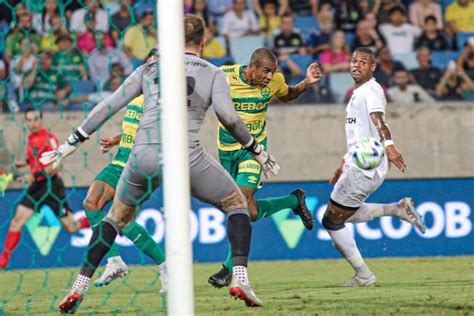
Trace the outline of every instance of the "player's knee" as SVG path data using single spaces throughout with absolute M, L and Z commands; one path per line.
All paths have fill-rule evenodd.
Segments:
M 241 189 L 235 188 L 231 193 L 216 204 L 216 206 L 224 212 L 228 213 L 234 210 L 248 210 L 248 207 L 247 202 L 245 197 L 240 190 Z
M 326 211 L 323 217 L 322 221 L 322 225 L 325 229 L 330 230 L 339 230 L 345 227 L 345 225 L 343 221 L 337 221 L 333 220 L 329 214 L 328 215 L 328 211 Z

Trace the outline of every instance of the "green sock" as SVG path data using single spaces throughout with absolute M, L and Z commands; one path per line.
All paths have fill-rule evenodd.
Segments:
M 269 217 L 274 214 L 284 209 L 289 209 L 295 210 L 298 206 L 298 200 L 296 196 L 292 194 L 285 196 L 272 198 L 262 199 L 256 199 L 257 205 L 257 220 L 262 218 Z
M 106 215 L 105 211 L 101 209 L 99 210 L 89 211 L 85 211 L 86 217 L 88 218 L 91 228 L 94 228 Z M 110 249 L 105 256 L 107 259 L 111 257 L 120 256 L 120 254 L 116 245 L 114 244 L 113 243 Z
M 127 237 L 145 254 L 149 257 L 153 259 L 157 265 L 162 264 L 165 260 L 165 255 L 156 242 L 152 238 L 148 232 L 145 228 L 134 221 L 132 221 L 125 229 L 122 234 Z
M 232 271 L 233 267 L 232 254 L 231 246 L 229 243 L 229 248 L 227 257 L 224 263 L 224 267 L 228 270 Z

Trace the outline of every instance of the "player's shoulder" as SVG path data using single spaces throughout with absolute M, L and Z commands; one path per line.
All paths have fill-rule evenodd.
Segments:
M 233 74 L 237 74 L 238 75 L 240 71 L 241 65 L 237 64 L 232 64 L 234 65 L 223 65 L 218 68 L 220 69 L 229 76 Z
M 368 95 L 375 96 L 373 95 L 380 96 L 384 96 L 384 92 L 382 87 L 374 78 L 372 79 L 364 85 L 364 93 Z
M 142 108 L 144 105 L 144 95 L 142 94 L 132 100 L 129 104 L 128 106 L 138 107 Z
M 274 73 L 272 81 L 273 82 L 277 84 L 282 84 L 286 82 L 286 81 L 282 72 L 278 71 Z

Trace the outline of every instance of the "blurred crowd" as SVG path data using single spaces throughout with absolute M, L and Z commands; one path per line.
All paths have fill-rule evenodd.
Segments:
M 184 0 L 184 12 L 199 15 L 205 20 L 207 41 L 203 56 L 217 65 L 248 62 L 249 52 L 258 47 L 265 46 L 271 48 L 280 59 L 280 69 L 290 83 L 296 83 L 305 76 L 306 65 L 318 60 L 325 74 L 322 82 L 301 99 L 305 103 L 321 103 L 342 102 L 350 97 L 353 88 L 349 72 L 351 51 L 360 46 L 371 47 L 376 53 L 378 65 L 374 77 L 384 87 L 388 101 L 408 105 L 439 100 L 474 100 L 474 2 L 469 0 L 406 0 L 335 0 Z M 7 0 L 0 3 L 0 109 L 5 112 L 35 106 L 47 111 L 64 110 L 86 110 L 112 93 L 133 70 L 142 63 L 150 50 L 157 46 L 156 2 L 149 0 L 83 0 L 79 1 L 43 0 Z

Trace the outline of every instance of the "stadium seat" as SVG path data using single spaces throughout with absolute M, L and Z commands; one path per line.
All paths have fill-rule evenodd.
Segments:
M 458 56 L 459 56 L 459 52 L 455 51 L 433 51 L 431 61 L 433 66 L 443 70 L 451 60 L 457 60 Z
M 407 70 L 412 70 L 418 68 L 419 66 L 418 60 L 417 60 L 415 51 L 410 53 L 396 54 L 392 55 L 395 60 L 400 62 L 404 65 Z
M 77 95 L 83 95 L 93 93 L 95 92 L 95 85 L 93 81 L 77 81 L 72 83 L 73 89 L 73 93 L 75 93 Z
M 349 72 L 338 72 L 336 73 L 331 73 L 329 76 L 329 86 L 332 93 L 337 103 L 342 103 L 345 95 L 348 90 L 353 87 L 354 83 L 352 76 Z
M 233 60 L 231 56 L 224 56 L 226 57 L 218 58 L 206 58 L 206 60 L 218 67 L 219 67 L 226 64 L 232 64 L 233 62 Z
M 312 16 L 295 16 L 294 21 L 294 27 L 300 30 L 303 37 L 303 38 L 307 38 L 310 32 L 316 29 L 320 29 L 314 17 Z
M 232 56 L 235 63 L 240 64 L 248 64 L 251 55 L 255 49 L 259 48 L 264 47 L 264 36 L 245 36 L 243 37 L 239 37 L 230 39 L 230 51 Z
M 474 33 L 456 33 L 456 39 L 457 47 L 458 51 L 462 51 L 465 45 L 470 37 L 474 37 Z

